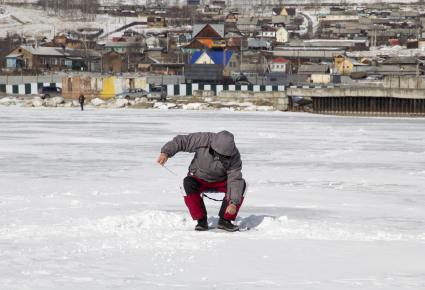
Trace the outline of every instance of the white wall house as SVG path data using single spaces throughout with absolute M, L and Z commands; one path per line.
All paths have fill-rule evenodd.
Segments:
M 287 30 L 282 26 L 281 26 L 277 28 L 276 35 L 276 42 L 279 43 L 287 43 L 289 40 L 289 34 Z
M 261 32 L 261 37 L 263 38 L 267 38 L 275 40 L 276 38 L 276 29 L 272 27 L 264 27 Z
M 281 58 L 276 58 L 271 60 L 269 67 L 270 72 L 279 73 L 286 73 L 287 71 L 287 66 L 289 62 L 289 60 L 279 57 Z

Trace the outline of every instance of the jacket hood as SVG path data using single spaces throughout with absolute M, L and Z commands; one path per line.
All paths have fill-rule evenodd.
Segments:
M 225 156 L 231 156 L 235 148 L 234 135 L 231 133 L 227 131 L 223 131 L 216 133 L 213 137 L 211 143 L 211 148 L 218 153 Z

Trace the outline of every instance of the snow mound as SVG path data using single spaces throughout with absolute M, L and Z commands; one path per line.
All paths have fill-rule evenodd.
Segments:
M 162 110 L 166 110 L 176 108 L 176 104 L 174 103 L 160 102 L 156 102 L 153 104 L 153 108 L 159 109 Z
M 103 104 L 107 103 L 103 100 L 99 98 L 95 98 L 91 100 L 91 104 L 95 106 L 105 105 Z
M 129 233 L 141 233 L 150 230 L 148 231 L 181 230 L 192 227 L 192 221 L 185 215 L 169 212 L 149 210 L 148 211 L 144 211 L 138 214 L 125 216 L 111 216 L 103 218 L 98 221 L 94 225 L 96 229 L 104 233 L 124 234 Z
M 415 234 L 409 233 L 405 233 L 384 228 L 379 228 L 371 226 L 336 223 L 325 221 L 290 219 L 286 216 L 251 215 L 246 217 L 240 217 L 235 221 L 243 231 L 250 230 L 249 238 L 258 239 L 270 238 L 277 239 L 299 239 L 335 241 L 425 241 L 425 233 Z M 154 210 L 148 210 L 132 215 L 108 216 L 96 221 L 91 227 L 103 234 L 111 234 L 121 236 L 146 233 L 155 234 L 167 234 L 178 235 L 183 231 L 192 231 L 195 223 L 188 214 Z M 218 221 L 218 217 L 209 217 L 209 226 L 216 227 Z
M 187 110 L 204 110 L 208 108 L 208 104 L 204 103 L 187 103 L 189 104 L 184 104 L 182 107 L 182 109 Z
M 111 104 L 113 108 L 123 108 L 125 107 L 129 104 L 129 100 L 125 99 L 117 99 L 114 104 L 113 102 L 112 104 Z
M 16 103 L 16 98 L 6 97 L 0 99 L 0 105 L 8 106 L 13 105 L 17 104 Z
M 44 101 L 39 97 L 35 97 L 32 101 L 32 106 L 35 107 L 40 107 L 44 105 Z
M 47 99 L 45 103 L 47 105 L 45 106 L 53 107 L 57 107 L 59 105 L 64 104 L 64 98 L 62 97 L 52 97 L 54 98 Z

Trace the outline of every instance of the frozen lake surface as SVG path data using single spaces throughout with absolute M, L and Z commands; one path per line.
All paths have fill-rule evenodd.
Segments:
M 90 110 L 83 112 L 70 109 L 31 109 L 15 107 L 1 107 L 0 113 L 0 288 L 4 290 L 113 289 L 382 289 L 425 289 L 425 119 L 400 119 L 336 117 L 286 113 L 253 113 L 140 110 Z M 169 160 L 168 166 L 179 175 L 179 180 L 155 163 L 161 146 L 176 134 L 200 131 L 219 131 L 225 129 L 233 132 L 242 155 L 244 176 L 249 183 L 249 190 L 237 222 L 243 227 L 252 227 L 250 231 L 231 233 L 215 231 L 193 232 L 194 223 L 187 212 L 179 190 L 179 184 L 185 175 L 192 155 L 182 153 Z M 218 203 L 207 200 L 211 225 L 217 223 Z

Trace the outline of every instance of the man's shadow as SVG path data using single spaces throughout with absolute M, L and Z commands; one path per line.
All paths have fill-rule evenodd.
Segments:
M 269 217 L 275 219 L 276 217 L 277 216 L 269 215 L 251 215 L 247 217 L 238 217 L 235 222 L 239 225 L 240 229 L 253 229 L 260 225 L 263 222 L 264 218 Z M 208 220 L 209 226 L 213 227 L 213 228 L 217 227 L 217 225 L 219 218 L 220 217 L 209 217 Z
M 245 217 L 241 216 L 237 217 L 236 222 L 241 229 L 254 229 L 259 226 L 263 222 L 265 218 L 270 218 L 274 220 L 284 216 L 289 219 L 300 220 L 313 220 L 322 219 L 330 216 L 332 213 L 331 211 L 312 208 L 305 208 L 283 207 L 249 207 L 245 209 L 249 212 L 256 212 L 260 211 L 262 213 L 255 213 Z M 213 216 L 208 218 L 209 225 L 216 228 L 218 221 L 219 217 Z

